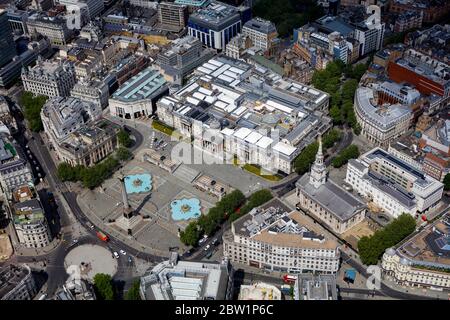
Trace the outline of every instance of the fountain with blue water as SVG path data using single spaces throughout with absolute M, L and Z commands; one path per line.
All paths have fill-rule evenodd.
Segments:
M 179 199 L 172 201 L 170 205 L 172 214 L 172 219 L 176 221 L 184 220 L 188 220 L 194 218 L 198 218 L 201 213 L 200 200 L 196 198 L 182 198 L 184 199 Z
M 145 173 L 141 174 L 129 175 L 124 178 L 125 186 L 125 187 L 127 194 L 139 193 L 143 193 L 150 192 L 152 188 L 152 178 L 151 174 Z

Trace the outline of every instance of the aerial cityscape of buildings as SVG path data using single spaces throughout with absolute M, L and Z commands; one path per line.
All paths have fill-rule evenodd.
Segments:
M 450 44 L 450 2 L 442 0 L 321 0 L 277 5 L 268 0 L 108 0 L 15 0 L 0 4 L 0 300 L 270 300 L 393 300 L 446 299 L 450 296 Z M 369 282 L 376 276 L 376 289 Z

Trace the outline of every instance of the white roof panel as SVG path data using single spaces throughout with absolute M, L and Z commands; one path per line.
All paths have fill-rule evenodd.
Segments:
M 204 94 L 209 96 L 212 95 L 212 91 L 207 89 L 203 87 L 201 87 L 197 90 L 200 92 Z
M 187 97 L 186 100 L 190 103 L 196 106 L 198 105 L 200 101 L 192 97 Z
M 216 70 L 219 67 L 217 66 L 216 66 L 207 62 L 203 64 L 202 67 L 206 68 L 211 70 L 211 72 Z
M 268 137 L 264 136 L 262 138 L 257 141 L 256 145 L 261 148 L 265 149 L 268 148 L 273 141 L 274 140 Z
M 261 134 L 255 131 L 252 132 L 252 133 L 248 135 L 245 139 L 245 141 L 251 144 L 255 144 L 257 141 L 263 137 Z
M 241 127 L 243 128 L 239 128 L 234 134 L 237 138 L 244 139 L 252 132 L 249 128 Z
M 201 66 L 196 69 L 196 70 L 206 74 L 210 74 L 212 72 L 211 70 L 206 68 L 202 66 Z
M 193 95 L 193 97 L 194 97 L 200 100 L 204 100 L 205 96 L 205 95 L 199 92 L 195 92 Z
M 223 63 L 218 61 L 214 59 L 211 59 L 207 62 L 209 63 L 219 67 L 223 65 Z
M 243 74 L 245 71 L 241 69 L 235 67 L 231 67 L 229 70 L 232 72 L 239 74 Z
M 217 78 L 225 81 L 229 83 L 233 82 L 235 79 L 232 78 L 223 74 L 220 74 Z
M 272 100 L 268 100 L 266 103 L 266 104 L 271 106 L 279 110 L 290 114 L 292 112 L 292 108 L 290 108 L 286 106 L 276 102 Z
M 292 146 L 282 142 L 278 142 L 273 148 L 273 150 L 277 151 L 288 156 L 295 152 L 296 148 Z
M 221 133 L 227 136 L 229 136 L 233 134 L 234 132 L 234 130 L 229 128 L 225 128 L 221 130 Z

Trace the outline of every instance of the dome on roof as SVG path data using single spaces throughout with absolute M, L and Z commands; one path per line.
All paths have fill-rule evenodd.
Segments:
M 227 119 L 221 119 L 220 122 L 222 127 L 228 127 L 230 123 Z
M 270 113 L 263 116 L 262 121 L 263 122 L 267 124 L 277 124 L 279 122 L 280 118 L 278 115 L 272 114 Z
M 401 258 L 400 260 L 400 264 L 405 265 L 405 266 L 409 265 L 409 261 L 405 258 Z
M 395 250 L 391 247 L 392 248 L 388 248 L 386 251 L 386 254 L 390 256 L 396 255 L 395 254 Z
M 215 119 L 211 121 L 210 126 L 211 129 L 220 129 L 220 122 L 217 120 Z

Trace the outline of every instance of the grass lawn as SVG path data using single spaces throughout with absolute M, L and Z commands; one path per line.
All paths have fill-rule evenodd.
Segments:
M 275 175 L 271 174 L 265 174 L 261 172 L 261 168 L 258 166 L 251 164 L 245 164 L 243 167 L 243 169 L 254 174 L 259 176 L 267 180 L 272 181 L 279 181 L 283 178 L 280 175 L 276 174 Z
M 157 120 L 153 120 L 152 123 L 152 127 L 157 130 L 161 132 L 170 136 L 172 135 L 175 130 L 175 129 Z

